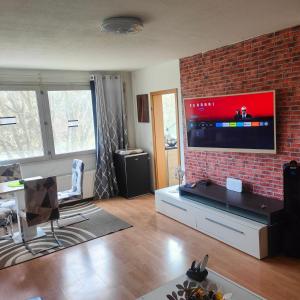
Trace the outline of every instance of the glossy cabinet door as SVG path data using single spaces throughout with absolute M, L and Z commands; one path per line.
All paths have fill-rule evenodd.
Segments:
M 267 225 L 253 221 L 243 217 L 197 202 L 191 200 L 174 192 L 174 187 L 170 187 L 155 191 L 155 197 L 156 211 L 161 213 L 184 224 L 240 250 L 259 259 L 261 259 L 268 256 L 268 230 Z

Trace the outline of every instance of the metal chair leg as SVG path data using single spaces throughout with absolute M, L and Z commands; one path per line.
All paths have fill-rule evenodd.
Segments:
M 74 214 L 69 216 L 64 217 L 60 217 L 61 220 L 64 220 L 73 218 L 77 216 L 81 216 L 82 218 L 82 220 L 73 222 L 73 223 L 68 224 L 63 226 L 59 225 L 59 220 L 57 220 L 57 224 L 58 228 L 62 228 L 72 225 L 83 222 L 84 221 L 90 220 L 89 219 L 89 218 L 85 216 L 85 215 L 81 213 L 76 213 L 78 214 Z
M 0 237 L 0 240 L 11 240 L 13 236 L 13 232 L 12 219 L 12 215 L 10 215 L 6 218 L 5 223 L 5 225 L 3 226 L 6 232 L 6 235 Z M 9 227 L 11 232 L 9 232 L 8 226 Z
M 13 224 L 12 213 L 8 218 L 9 224 L 8 222 L 8 226 L 10 229 L 10 235 L 13 236 L 14 232 L 13 228 Z
M 25 242 L 23 235 L 22 237 L 23 243 L 25 247 L 32 255 L 36 255 L 43 252 L 57 248 L 62 246 L 61 242 L 58 239 L 55 233 L 53 224 L 53 220 L 50 221 L 51 226 L 51 230 L 52 236 L 57 245 L 55 245 L 51 247 L 46 248 L 38 251 L 34 251 L 27 242 L 26 240 Z M 41 238 L 43 237 L 38 237 L 40 238 L 34 239 L 36 240 Z
M 53 224 L 53 220 L 51 220 L 51 229 L 52 235 L 59 247 L 63 246 L 62 245 L 60 241 L 58 239 L 55 233 Z M 58 223 L 58 220 L 57 221 Z

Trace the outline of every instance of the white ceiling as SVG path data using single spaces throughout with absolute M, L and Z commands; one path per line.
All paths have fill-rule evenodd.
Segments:
M 281 29 L 300 24 L 300 0 L 0 0 L 0 68 L 28 68 L 78 70 L 131 70 L 198 53 Z M 144 21 L 144 29 L 141 33 L 130 35 L 115 35 L 100 32 L 99 27 L 102 20 L 107 17 L 121 15 L 140 16 Z

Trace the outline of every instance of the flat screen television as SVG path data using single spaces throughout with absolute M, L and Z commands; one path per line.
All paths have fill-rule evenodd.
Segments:
M 276 153 L 276 126 L 275 103 L 275 91 L 267 91 L 263 92 L 208 97 L 206 97 L 184 99 L 185 116 L 186 120 L 187 138 L 188 147 L 204 150 L 223 151 L 266 153 Z

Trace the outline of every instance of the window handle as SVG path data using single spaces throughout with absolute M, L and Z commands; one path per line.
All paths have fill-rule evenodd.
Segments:
M 17 124 L 16 117 L 17 116 L 8 116 L 6 117 L 0 117 L 0 125 L 13 125 Z

